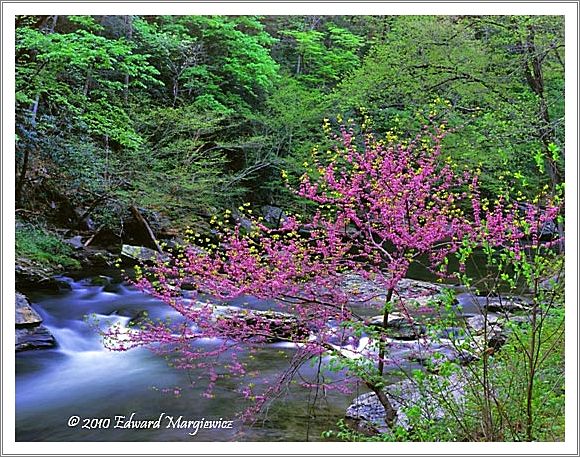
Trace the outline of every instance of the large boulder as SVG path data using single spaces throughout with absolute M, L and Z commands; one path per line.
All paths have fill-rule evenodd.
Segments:
M 460 340 L 445 338 L 432 339 L 426 335 L 418 339 L 410 340 L 385 338 L 387 356 L 384 367 L 388 371 L 394 370 L 398 372 L 402 369 L 417 368 L 417 364 L 425 366 L 427 370 L 436 374 L 447 361 L 459 365 L 467 365 L 480 357 L 478 347 L 469 340 Z M 376 360 L 378 353 L 377 345 L 370 338 L 365 336 L 359 340 L 342 346 L 334 345 L 334 349 L 339 352 L 346 358 L 353 359 L 364 358 Z
M 108 286 L 112 284 L 113 278 L 103 275 L 96 275 L 98 276 L 91 277 L 88 281 L 90 285 L 95 286 Z
M 55 277 L 56 270 L 50 267 L 39 265 L 25 258 L 19 258 L 15 267 L 15 282 L 18 289 L 23 290 L 45 290 L 53 292 L 58 292 L 64 290 L 70 290 L 70 284 Z
M 22 293 L 16 292 L 15 304 L 16 308 L 15 317 L 15 323 L 17 327 L 33 326 L 37 326 L 42 323 L 42 319 L 38 313 L 31 307 L 30 303 L 26 297 Z
M 425 335 L 426 331 L 426 326 L 418 324 L 408 317 L 400 313 L 389 313 L 386 332 L 387 336 L 394 339 L 403 340 L 415 340 Z M 377 328 L 383 327 L 383 315 L 377 315 L 368 320 L 367 325 Z
M 478 351 L 480 352 L 489 348 L 497 351 L 506 343 L 511 333 L 511 329 L 508 325 L 508 322 L 518 324 L 528 322 L 528 318 L 524 316 L 518 316 L 502 317 L 492 314 L 485 315 L 477 315 L 466 318 L 466 327 L 474 338 L 473 339 Z
M 114 266 L 117 256 L 108 251 L 104 250 L 89 248 L 86 248 L 75 251 L 75 257 L 80 263 L 82 268 L 85 269 L 104 267 L 106 268 Z
M 499 297 L 490 297 L 485 299 L 484 305 L 487 310 L 492 312 L 505 313 L 521 312 L 530 310 L 533 307 L 530 301 L 522 297 L 516 296 L 501 296 Z
M 350 273 L 345 275 L 342 281 L 342 286 L 343 290 L 353 297 L 352 301 L 354 305 L 358 302 L 367 306 L 375 307 L 384 305 L 387 294 L 387 288 L 378 281 L 364 278 L 360 274 Z M 415 307 L 427 306 L 430 302 L 437 302 L 441 300 L 440 296 L 444 290 L 443 286 L 423 281 L 404 278 L 397 284 L 396 293 L 392 301 L 396 303 L 401 300 L 405 300 L 405 305 L 415 305 Z
M 160 260 L 165 260 L 168 258 L 167 255 L 162 254 L 159 252 L 149 248 L 142 246 L 136 246 L 124 244 L 121 251 L 121 256 L 134 262 L 143 263 Z
M 39 349 L 48 349 L 56 346 L 56 341 L 54 337 L 47 328 L 42 325 L 29 328 L 16 328 L 16 338 L 15 347 L 16 351 L 32 350 Z
M 410 361 L 418 362 L 426 367 L 427 371 L 434 373 L 438 373 L 442 366 L 447 362 L 451 362 L 460 365 L 466 365 L 476 360 L 480 357 L 479 345 L 472 342 L 460 341 L 442 338 L 436 341 L 428 341 L 416 343 L 405 357 Z
M 158 241 L 159 233 L 162 229 L 166 231 L 171 224 L 169 220 L 156 211 L 145 208 L 129 206 L 127 216 L 123 220 L 122 243 L 137 246 L 142 246 L 156 250 L 160 247 Z
M 405 380 L 388 386 L 383 389 L 397 413 L 394 426 L 400 426 L 408 430 L 412 427 L 404 409 L 413 406 L 418 406 L 424 419 L 439 420 L 445 418 L 447 414 L 446 410 L 442 405 L 451 404 L 460 409 L 464 403 L 466 380 L 459 374 L 454 374 L 446 378 L 440 378 L 441 382 L 424 383 L 420 385 L 414 380 Z M 370 436 L 385 433 L 390 433 L 390 429 L 386 422 L 385 410 L 375 393 L 369 392 L 356 397 L 346 411 L 346 424 L 352 429 L 360 433 Z
M 500 321 L 497 315 L 491 314 L 486 315 L 486 316 L 479 314 L 471 316 L 465 318 L 466 328 L 472 333 L 476 334 L 480 334 L 484 333 L 484 328 L 492 329 L 500 327 Z
M 84 246 L 91 246 L 91 248 L 99 248 L 107 250 L 113 250 L 118 251 L 118 247 L 122 245 L 122 239 L 113 229 L 106 227 L 100 227 L 84 244 Z
M 235 322 L 237 321 L 253 328 L 262 328 L 265 341 L 269 343 L 307 338 L 309 334 L 308 330 L 301 326 L 297 317 L 287 313 L 269 310 L 265 310 L 261 311 L 230 307 L 225 307 L 220 309 L 216 308 L 215 314 L 217 319 L 226 319 Z
M 415 279 L 404 278 L 399 283 L 397 287 L 398 295 L 404 298 L 411 298 L 430 297 L 435 296 L 443 292 L 444 288 L 443 286 L 424 281 L 414 280 Z
M 15 302 L 15 347 L 16 351 L 51 348 L 56 345 L 56 341 L 47 328 L 42 325 L 42 318 L 32 307 L 26 296 L 16 291 Z

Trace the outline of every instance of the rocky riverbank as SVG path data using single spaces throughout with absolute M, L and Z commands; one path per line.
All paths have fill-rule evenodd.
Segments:
M 15 300 L 15 324 L 16 328 L 15 335 L 16 339 L 15 343 L 16 351 L 51 348 L 57 345 L 54 337 L 47 328 L 42 325 L 43 320 L 39 314 L 35 311 L 26 296 L 16 291 Z
M 430 382 L 419 382 L 406 371 L 408 378 L 383 388 L 398 412 L 394 426 L 410 429 L 409 419 L 405 411 L 412 407 L 422 415 L 422 419 L 435 421 L 443 419 L 450 413 L 460 418 L 470 372 L 464 366 L 500 350 L 507 340 L 515 325 L 521 325 L 529 322 L 530 302 L 522 297 L 488 297 L 474 296 L 464 293 L 460 298 L 463 303 L 469 302 L 471 310 L 477 309 L 477 313 L 464 313 L 458 308 L 455 322 L 449 328 L 421 326 L 411 317 L 394 314 L 390 316 L 387 331 L 389 336 L 386 340 L 388 357 L 394 360 L 393 365 L 401 367 L 407 362 L 417 361 L 430 373 Z M 391 433 L 392 429 L 387 425 L 385 411 L 376 394 L 369 392 L 356 397 L 347 409 L 345 416 L 347 426 L 357 432 L 369 436 L 385 433 Z M 440 375 L 440 368 L 445 361 L 457 365 L 457 371 L 450 375 Z M 374 316 L 369 322 L 382 323 L 381 316 Z M 389 332 L 389 327 L 393 327 L 394 331 Z M 357 353 L 362 353 L 359 346 Z
M 407 379 L 388 386 L 384 390 L 391 400 L 393 406 L 398 412 L 394 426 L 400 426 L 409 431 L 411 425 L 410 420 L 404 409 L 413 406 L 419 408 L 423 420 L 442 420 L 448 412 L 441 405 L 441 399 L 446 398 L 449 403 L 454 405 L 456 414 L 462 407 L 465 397 L 466 378 L 456 373 L 435 384 L 426 383 L 419 385 L 415 380 Z M 352 430 L 367 436 L 388 433 L 392 430 L 385 421 L 385 411 L 383 406 L 379 401 L 375 393 L 369 392 L 357 397 L 346 411 L 345 422 Z
M 52 263 L 36 261 L 24 256 L 17 256 L 15 267 L 15 347 L 17 351 L 52 348 L 57 344 L 55 338 L 42 323 L 42 318 L 34 309 L 34 303 L 31 304 L 26 294 L 30 291 L 41 291 L 49 293 L 57 293 L 71 289 L 70 283 L 58 276 L 65 270 L 62 265 Z M 81 243 L 74 243 L 74 249 L 71 253 L 71 259 L 75 261 L 80 271 L 112 268 L 116 257 L 113 253 L 103 249 L 93 249 L 84 247 Z M 72 240 L 64 240 L 65 243 L 71 241 Z
M 438 374 L 443 363 L 449 361 L 463 367 L 480 358 L 487 351 L 498 351 L 507 339 L 511 323 L 525 323 L 529 303 L 523 298 L 476 297 L 465 294 L 454 302 L 458 320 L 450 326 L 432 325 L 438 315 L 426 312 L 430 305 L 441 303 L 445 286 L 405 278 L 398 292 L 399 296 L 413 301 L 405 312 L 401 308 L 403 302 L 398 304 L 400 310 L 389 315 L 386 333 L 386 342 L 392 363 L 385 363 L 385 369 L 393 373 L 422 367 L 433 374 Z M 434 377 L 439 380 L 425 386 L 409 379 L 387 386 L 385 390 L 399 411 L 396 424 L 408 428 L 410 421 L 404 410 L 411 406 L 418 406 L 427 419 L 438 420 L 444 418 L 447 410 L 437 405 L 442 397 L 452 399 L 456 408 L 461 408 L 465 393 L 465 369 L 458 374 Z M 278 311 L 246 309 L 228 305 L 215 305 L 215 319 L 226 319 L 254 324 L 258 320 L 269 335 L 265 342 L 272 343 L 296 339 L 296 334 L 308 339 L 307 330 L 301 328 L 296 316 Z M 54 348 L 59 343 L 43 324 L 42 318 L 24 294 L 16 292 L 16 351 Z M 374 393 L 365 393 L 354 399 L 345 414 L 347 425 L 356 431 L 368 435 L 386 433 L 390 430 L 385 421 L 384 409 Z M 344 283 L 357 296 L 382 294 L 380 287 L 355 275 L 346 275 Z M 373 350 L 369 337 L 363 334 L 353 345 L 336 346 L 346 354 L 364 358 L 366 350 Z M 82 281 L 90 286 L 99 286 L 101 291 L 114 293 L 118 285 L 107 276 L 95 276 Z M 41 282 L 47 291 L 69 289 L 71 283 L 65 279 L 51 276 Z M 376 315 L 378 303 L 367 307 L 371 313 L 364 321 L 365 325 L 376 330 L 382 328 L 382 315 Z M 130 317 L 129 322 L 139 323 L 147 314 L 134 306 L 128 313 L 117 307 L 111 314 Z M 470 300 L 471 305 L 465 313 L 460 309 Z
M 395 310 L 389 314 L 385 332 L 385 339 L 392 362 L 384 364 L 387 370 L 399 370 L 403 367 L 420 366 L 433 373 L 437 373 L 444 362 L 466 365 L 478 359 L 487 351 L 497 351 L 507 340 L 509 329 L 508 322 L 527 322 L 525 314 L 531 305 L 523 297 L 471 297 L 470 312 L 464 312 L 457 308 L 457 321 L 449 325 L 432 325 L 443 316 L 439 313 L 444 303 L 449 304 L 445 286 L 406 278 L 399 283 L 392 303 Z M 70 289 L 70 283 L 56 276 L 60 269 L 32 262 L 25 258 L 19 258 L 16 267 L 16 287 L 18 291 L 15 298 L 16 351 L 52 348 L 59 344 L 43 324 L 42 317 L 22 292 L 41 289 L 52 293 Z M 465 380 L 456 375 L 440 379 L 444 390 L 431 391 L 408 379 L 384 388 L 399 411 L 397 424 L 407 428 L 409 421 L 404 410 L 411 405 L 422 405 L 421 410 L 436 420 L 444 417 L 445 410 L 437 407 L 434 395 L 445 395 L 460 406 L 463 399 Z M 267 335 L 265 342 L 294 341 L 297 335 L 308 339 L 308 330 L 300 327 L 296 316 L 271 310 L 264 311 L 241 309 L 234 306 L 223 306 L 216 310 L 216 319 L 227 319 L 253 325 L 260 321 Z M 64 241 L 74 248 L 73 255 L 82 269 L 87 271 L 97 268 L 111 268 L 119 255 L 126 263 L 146 262 L 165 255 L 151 247 L 122 244 L 117 254 L 105 249 L 86 247 L 87 241 L 77 236 Z M 363 324 L 374 332 L 383 330 L 383 314 L 374 314 L 384 306 L 386 295 L 385 286 L 356 274 L 345 274 L 341 287 L 352 297 L 351 305 L 363 316 Z M 383 407 L 374 393 L 366 393 L 354 399 L 346 412 L 347 424 L 356 431 L 369 435 L 388 432 Z M 337 348 L 348 357 L 364 357 L 377 350 L 368 335 L 363 335 L 349 345 L 340 344 Z M 95 285 L 102 281 L 105 288 L 111 285 L 108 277 L 95 277 L 90 284 Z M 144 317 L 137 312 L 130 322 L 136 322 Z M 457 306 L 457 300 L 450 305 Z

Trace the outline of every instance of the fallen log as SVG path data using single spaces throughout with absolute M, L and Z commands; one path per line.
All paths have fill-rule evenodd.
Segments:
M 163 252 L 149 224 L 141 213 L 138 208 L 133 205 L 130 208 L 131 213 L 133 216 L 142 227 L 147 238 L 152 247 L 159 252 Z

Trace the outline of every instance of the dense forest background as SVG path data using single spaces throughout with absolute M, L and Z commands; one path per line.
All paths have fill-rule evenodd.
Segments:
M 445 154 L 461 167 L 481 170 L 483 191 L 492 198 L 507 188 L 531 196 L 543 185 L 555 192 L 562 186 L 564 147 L 564 18 L 554 16 L 18 16 L 16 26 L 16 192 L 17 224 L 20 231 L 42 227 L 89 234 L 99 232 L 122 240 L 130 207 L 139 207 L 161 236 L 175 235 L 187 225 L 202 226 L 213 213 L 248 202 L 258 207 L 269 205 L 302 212 L 301 203 L 286 189 L 284 175 L 291 181 L 307 166 L 313 149 L 325 150 L 329 141 L 325 132 L 350 120 L 388 138 L 409 139 L 426 123 L 444 124 L 455 132 L 445 138 Z M 20 237 L 21 252 L 28 240 Z

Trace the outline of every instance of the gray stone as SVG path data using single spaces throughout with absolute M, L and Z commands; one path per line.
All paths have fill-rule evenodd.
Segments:
M 426 366 L 428 370 L 433 373 L 437 373 L 445 362 L 452 362 L 461 365 L 466 365 L 480 358 L 475 347 L 467 344 L 463 341 L 454 341 L 447 339 L 442 339 L 436 342 L 428 341 L 424 343 L 418 343 L 406 356 L 407 360 L 418 362 Z
M 107 284 L 103 287 L 103 291 L 105 292 L 112 293 L 120 293 L 122 284 L 118 282 L 115 282 L 111 281 L 111 282 Z
M 485 300 L 484 305 L 488 311 L 496 312 L 501 313 L 511 313 L 521 311 L 525 311 L 529 310 L 533 306 L 528 301 L 521 297 L 515 296 L 505 296 L 503 297 L 490 297 Z
M 266 223 L 274 226 L 279 227 L 287 218 L 282 209 L 278 207 L 267 205 L 261 207 L 262 214 Z
M 466 333 L 465 328 L 461 327 L 453 326 L 454 327 L 449 327 L 441 330 L 437 332 L 437 338 L 450 339 L 448 340 L 456 341 L 464 339 L 466 337 Z
M 110 285 L 112 281 L 112 278 L 107 276 L 101 275 L 93 277 L 90 280 L 90 284 L 92 285 L 105 286 Z
M 466 318 L 466 325 L 467 329 L 474 333 L 479 334 L 483 333 L 486 324 L 488 328 L 492 328 L 499 327 L 499 319 L 497 315 L 489 314 L 485 318 L 484 315 L 477 315 Z M 487 319 L 487 324 L 485 323 Z
M 80 250 L 75 253 L 76 258 L 81 264 L 82 268 L 105 267 L 110 267 L 114 266 L 115 262 L 117 256 L 107 251 L 89 248 Z
M 55 346 L 56 342 L 53 336 L 45 326 L 41 325 L 42 319 L 38 313 L 34 310 L 26 296 L 16 291 L 15 300 L 15 322 L 16 326 L 15 333 L 15 347 L 16 351 L 51 348 Z
M 506 320 L 502 322 L 509 322 L 510 324 L 514 324 L 519 326 L 529 324 L 532 322 L 532 316 L 528 314 L 524 315 L 514 316 L 511 316 Z
M 16 310 L 15 319 L 15 323 L 17 327 L 31 326 L 37 326 L 42 323 L 42 319 L 38 313 L 32 308 L 26 296 L 16 291 L 15 302 Z
M 509 337 L 510 332 L 502 328 L 497 329 L 490 334 L 488 338 L 488 347 L 496 351 L 500 349 L 507 341 Z
M 146 310 L 142 310 L 133 314 L 133 315 L 128 323 L 128 326 L 140 326 L 144 324 L 149 320 L 149 316 L 147 311 Z
M 446 378 L 439 378 L 441 382 L 427 383 L 421 386 L 416 382 L 411 380 L 406 380 L 387 386 L 384 390 L 397 413 L 395 424 L 409 430 L 411 425 L 403 409 L 413 406 L 418 406 L 425 419 L 439 420 L 446 417 L 446 411 L 441 405 L 446 402 L 450 402 L 460 409 L 464 403 L 466 382 L 464 377 L 458 374 L 454 374 Z M 383 433 L 389 433 L 390 429 L 385 420 L 385 410 L 375 393 L 369 392 L 357 397 L 348 408 L 345 416 L 347 425 L 355 431 L 370 436 Z
M 181 249 L 187 245 L 187 243 L 181 238 L 176 236 L 176 237 L 169 239 L 164 240 L 161 244 L 161 248 L 165 250 L 166 248 L 171 249 L 177 249 L 177 250 Z
M 481 315 L 473 316 L 466 319 L 466 327 L 471 330 L 473 353 L 479 354 L 488 348 L 497 350 L 506 343 L 511 331 L 507 324 L 508 321 L 520 321 L 520 316 L 510 316 L 508 319 L 499 317 L 490 313 L 487 318 Z M 487 319 L 487 323 L 484 322 Z
M 562 273 L 545 279 L 541 281 L 539 285 L 541 289 L 551 291 L 563 287 L 564 279 L 564 273 Z
M 25 290 L 29 289 L 36 290 L 40 289 L 57 292 L 63 289 L 70 289 L 70 285 L 61 281 L 53 276 L 57 271 L 51 267 L 41 266 L 25 259 L 17 259 L 18 263 L 15 265 L 16 285 L 18 289 Z
M 78 235 L 68 239 L 65 239 L 64 242 L 68 244 L 74 248 L 75 249 L 80 250 L 84 249 L 84 244 L 82 241 L 82 236 Z
M 147 262 L 161 260 L 167 260 L 168 256 L 160 253 L 152 249 L 142 246 L 136 246 L 124 244 L 122 247 L 121 254 L 122 256 L 137 262 Z
M 400 296 L 404 298 L 429 297 L 437 295 L 443 292 L 444 288 L 445 287 L 424 281 L 422 281 L 405 278 L 399 282 L 397 289 Z
M 411 319 L 401 313 L 390 313 L 388 317 L 387 331 L 386 332 L 387 336 L 394 339 L 407 340 L 415 340 L 425 335 L 426 329 L 424 325 L 417 324 Z M 369 326 L 379 327 L 379 328 L 383 326 L 383 315 L 378 315 L 371 318 L 368 322 Z
M 16 342 L 15 347 L 16 351 L 20 351 L 52 348 L 56 346 L 56 341 L 52 334 L 48 330 L 47 328 L 42 325 L 28 328 L 16 328 L 15 337 L 16 335 Z
M 290 340 L 294 341 L 298 338 L 307 338 L 309 334 L 308 330 L 301 326 L 297 317 L 287 313 L 269 310 L 262 311 L 229 307 L 215 308 L 216 319 L 228 319 L 234 322 L 237 320 L 241 321 L 252 328 L 262 328 L 265 341 L 269 343 Z M 249 339 L 256 335 L 248 335 Z
M 242 214 L 238 209 L 234 209 L 232 212 L 232 216 L 236 224 L 240 225 L 241 228 L 248 232 L 250 232 L 254 230 L 254 224 L 252 220 Z
M 540 230 L 540 237 L 549 239 L 553 239 L 557 237 L 558 235 L 558 230 L 557 225 L 554 220 L 547 220 L 542 226 Z
M 385 362 L 385 369 L 389 371 L 393 370 L 398 371 L 412 367 L 417 368 L 417 363 L 425 366 L 427 370 L 433 373 L 438 373 L 445 362 L 451 362 L 463 366 L 479 359 L 482 346 L 480 340 L 476 343 L 470 339 L 459 339 L 453 340 L 446 338 L 440 338 L 435 341 L 426 336 L 419 339 L 409 340 L 386 338 L 387 358 Z M 378 350 L 368 337 L 364 337 L 357 341 L 349 341 L 347 346 L 335 346 L 334 348 L 347 358 L 352 359 L 363 358 L 376 359 Z
M 387 288 L 378 281 L 364 278 L 360 274 L 351 273 L 344 275 L 341 287 L 353 297 L 353 304 L 359 302 L 368 306 L 384 306 L 387 295 Z M 405 278 L 398 282 L 396 290 L 396 294 L 393 298 L 394 304 L 404 299 L 407 305 L 413 304 L 417 307 L 426 306 L 431 302 L 440 302 L 444 287 L 439 285 L 423 281 Z

